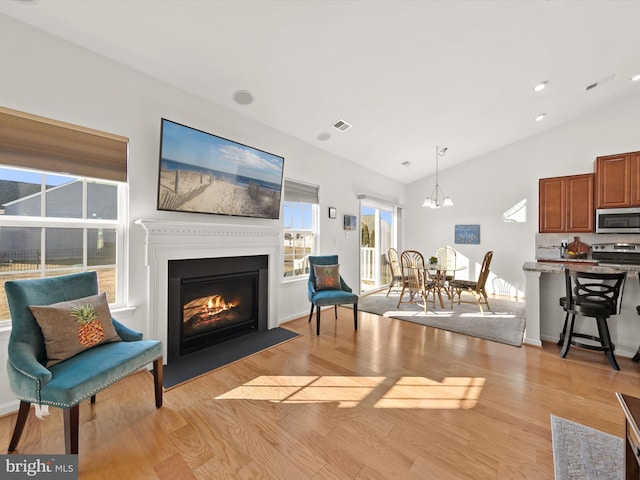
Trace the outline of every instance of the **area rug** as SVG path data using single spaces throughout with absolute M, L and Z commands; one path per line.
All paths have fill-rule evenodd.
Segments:
M 518 302 L 501 299 L 489 299 L 490 311 L 483 307 L 485 314 L 481 314 L 477 305 L 473 304 L 454 304 L 452 310 L 445 297 L 445 308 L 435 308 L 430 304 L 426 314 L 422 303 L 403 303 L 397 308 L 399 294 L 392 292 L 387 298 L 386 290 L 372 294 L 361 296 L 358 305 L 359 310 L 450 331 L 514 346 L 521 346 L 523 341 L 525 324 L 525 306 L 524 302 Z
M 254 354 L 300 336 L 300 334 L 278 327 L 264 332 L 250 333 L 187 355 L 178 360 L 172 361 L 163 367 L 163 387 L 169 388 Z
M 622 480 L 624 476 L 624 439 L 562 418 L 551 415 L 552 437 L 555 476 L 555 480 L 596 480 Z

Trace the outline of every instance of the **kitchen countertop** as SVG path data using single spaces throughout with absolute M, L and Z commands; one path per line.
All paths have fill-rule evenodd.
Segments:
M 563 273 L 566 267 L 576 270 L 589 272 L 612 273 L 620 271 L 627 271 L 627 278 L 637 278 L 640 271 L 640 265 L 625 265 L 621 264 L 613 265 L 594 265 L 594 260 L 564 260 L 556 262 L 547 260 L 543 261 L 525 262 L 523 265 L 523 270 L 526 271 L 546 273 Z

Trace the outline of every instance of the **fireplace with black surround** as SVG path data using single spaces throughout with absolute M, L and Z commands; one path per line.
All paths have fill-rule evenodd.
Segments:
M 251 256 L 194 259 L 170 260 L 168 267 L 168 318 L 167 363 L 192 353 L 207 348 L 213 348 L 220 343 L 245 334 L 267 330 L 268 302 L 268 255 L 263 255 Z

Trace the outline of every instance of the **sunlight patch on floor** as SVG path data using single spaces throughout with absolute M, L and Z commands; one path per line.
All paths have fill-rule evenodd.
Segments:
M 383 316 L 388 317 L 412 317 L 425 316 L 425 311 L 409 311 L 399 310 L 397 311 L 385 311 Z M 442 318 L 452 317 L 454 315 L 453 312 L 441 311 L 434 311 L 431 309 L 427 309 L 427 315 Z
M 388 390 L 376 404 L 376 408 L 400 408 L 423 409 L 469 409 L 475 407 L 485 383 L 485 379 L 478 377 L 445 377 L 441 383 L 424 377 L 402 377 Z
M 513 313 L 503 313 L 485 312 L 484 315 L 479 312 L 475 313 L 462 313 L 458 316 L 466 318 L 516 318 L 516 315 Z
M 386 379 L 385 377 L 369 376 L 260 376 L 217 397 L 220 400 L 260 400 L 281 403 L 336 403 L 341 408 L 353 408 L 370 396 L 377 395 L 377 399 L 373 398 L 375 408 L 450 409 L 469 409 L 476 405 L 485 382 L 485 378 L 475 377 L 446 377 L 441 382 L 424 377 L 402 377 L 395 381 L 391 387 L 385 389 L 384 393 L 377 392 Z

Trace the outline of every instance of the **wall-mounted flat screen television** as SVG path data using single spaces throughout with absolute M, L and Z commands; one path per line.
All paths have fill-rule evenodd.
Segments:
M 165 119 L 161 119 L 160 160 L 157 209 L 161 210 L 275 219 L 279 218 L 283 176 L 284 158 L 279 156 Z

